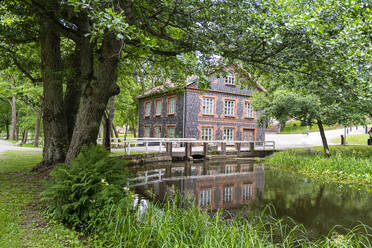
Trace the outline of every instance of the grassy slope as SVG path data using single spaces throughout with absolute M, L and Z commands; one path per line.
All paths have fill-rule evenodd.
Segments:
M 299 121 L 287 121 L 286 126 L 281 130 L 281 134 L 301 134 L 306 133 L 307 129 L 307 126 L 301 126 L 301 122 Z M 329 130 L 343 128 L 343 126 L 333 125 L 331 126 L 324 126 L 325 131 L 326 130 Z M 309 125 L 309 132 L 314 132 L 319 131 L 318 126 L 315 124 L 310 127 Z
M 309 176 L 320 178 L 329 181 L 331 180 L 343 183 L 353 183 L 366 185 L 372 187 L 372 147 L 364 146 L 331 146 L 330 148 L 332 156 L 329 158 L 323 155 L 319 148 L 311 149 L 294 149 L 276 153 L 264 160 L 273 168 L 279 168 L 285 170 L 297 172 Z
M 346 136 L 346 140 L 347 144 L 358 145 L 366 145 L 368 140 L 369 136 L 368 134 L 351 134 Z M 331 142 L 338 143 L 340 142 L 340 138 L 334 138 L 336 139 L 332 139 Z
M 47 222 L 40 211 L 40 206 L 38 202 L 38 197 L 39 193 L 42 189 L 40 179 L 34 176 L 30 170 L 35 164 L 41 160 L 41 152 L 13 151 L 0 155 L 0 247 L 8 248 L 17 247 L 47 247 L 51 248 L 58 247 L 82 247 L 75 233 L 60 225 L 55 225 Z

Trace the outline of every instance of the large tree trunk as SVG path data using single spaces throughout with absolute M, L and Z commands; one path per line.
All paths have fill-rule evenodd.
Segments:
M 93 76 L 90 76 L 86 83 L 85 81 L 82 86 L 82 92 L 75 125 L 72 138 L 66 158 L 66 162 L 69 163 L 71 159 L 77 156 L 82 146 L 86 144 L 96 143 L 97 136 L 101 120 L 108 101 L 111 96 L 118 94 L 120 90 L 116 83 L 116 73 L 117 67 L 121 54 L 121 45 L 120 41 L 116 40 L 114 34 L 109 33 L 105 35 L 100 50 L 97 51 L 97 55 Z M 82 57 L 86 56 L 83 52 Z
M 33 142 L 33 146 L 35 147 L 38 147 L 39 145 L 40 127 L 41 117 L 42 112 L 42 108 L 40 106 L 40 110 L 37 113 L 37 117 L 35 125 L 34 144 Z
M 44 137 L 43 160 L 33 169 L 38 170 L 43 170 L 65 160 L 67 144 L 67 134 L 66 121 L 64 113 L 62 75 L 62 66 L 60 50 L 60 38 L 54 30 L 53 22 L 47 17 L 41 18 L 40 29 L 41 61 L 41 69 L 43 85 L 43 123 Z
M 23 132 L 22 140 L 22 144 L 26 144 L 27 142 L 28 135 L 28 131 L 26 128 Z
M 16 138 L 16 129 L 17 119 L 16 102 L 16 98 L 13 92 L 12 93 L 12 97 L 10 101 L 9 102 L 11 106 L 11 125 L 10 140 L 15 140 Z M 11 86 L 12 92 L 14 88 L 14 86 L 12 83 Z
M 329 148 L 327 142 L 327 141 L 324 130 L 321 120 L 318 119 L 317 122 L 321 137 L 323 145 L 324 151 L 324 152 L 328 157 L 331 156 L 330 153 Z

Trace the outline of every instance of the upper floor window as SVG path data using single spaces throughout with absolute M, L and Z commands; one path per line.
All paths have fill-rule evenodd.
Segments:
M 155 115 L 157 116 L 161 116 L 162 108 L 162 100 L 157 100 L 156 102 L 155 111 Z
M 212 140 L 213 128 L 202 128 L 202 140 L 206 140 L 207 141 Z
M 211 98 L 204 97 L 203 100 L 203 114 L 213 114 L 214 110 L 213 112 L 214 106 L 214 100 L 215 99 Z
M 227 141 L 233 141 L 234 139 L 234 129 L 232 128 L 225 128 L 224 131 L 224 140 Z
M 150 116 L 151 112 L 151 102 L 146 102 L 145 105 L 145 116 Z
M 231 71 L 229 71 L 227 75 L 224 80 L 225 80 L 225 84 L 230 85 L 234 85 L 234 83 L 235 77 L 233 72 Z
M 232 174 L 234 171 L 234 165 L 226 165 L 225 168 L 225 174 Z
M 231 100 L 225 100 L 225 105 L 224 114 L 227 116 L 234 116 L 235 110 L 235 101 Z
M 249 103 L 251 102 L 245 102 L 245 117 L 249 118 L 253 118 L 254 116 L 253 108 L 251 104 Z
M 175 106 L 176 102 L 175 99 L 176 101 L 175 97 L 171 97 L 173 98 L 169 98 L 168 103 L 168 114 L 175 114 Z
M 199 205 L 202 206 L 207 206 L 211 204 L 211 188 L 204 188 L 206 189 L 201 189 L 200 192 L 200 196 Z
M 252 184 L 244 184 L 243 187 L 243 198 L 244 202 L 246 200 L 251 200 L 252 196 Z

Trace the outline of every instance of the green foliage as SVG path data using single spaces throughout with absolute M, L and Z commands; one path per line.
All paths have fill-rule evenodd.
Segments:
M 104 209 L 118 202 L 127 195 L 124 189 L 126 185 L 127 172 L 125 167 L 126 161 L 117 158 L 109 157 L 109 153 L 103 146 L 97 146 L 91 145 L 83 147 L 78 157 L 72 160 L 70 165 L 66 164 L 59 165 L 55 170 L 51 172 L 51 184 L 42 194 L 42 201 L 48 203 L 48 207 L 51 217 L 72 227 L 88 232 L 93 231 L 102 220 L 101 217 Z
M 325 156 L 318 151 L 298 150 L 292 150 L 276 153 L 264 160 L 273 168 L 278 168 L 304 174 L 311 177 L 320 178 L 328 181 L 333 180 L 342 183 L 353 183 L 372 186 L 372 149 L 367 146 L 334 146 L 331 152 L 332 156 L 328 157 Z

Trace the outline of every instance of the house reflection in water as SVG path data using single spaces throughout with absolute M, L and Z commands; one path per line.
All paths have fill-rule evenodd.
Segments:
M 205 163 L 197 163 L 171 164 L 155 170 L 137 171 L 137 186 L 135 187 L 138 192 L 148 195 L 149 189 L 153 194 L 153 196 L 156 200 L 163 201 L 167 194 L 171 195 L 177 192 L 185 199 L 194 200 L 202 207 L 207 207 L 213 210 L 221 208 L 228 209 L 233 209 L 240 208 L 252 202 L 255 198 L 259 196 L 263 198 L 264 192 L 264 171 L 263 167 L 254 165 L 252 161 L 236 162 L 219 164 Z

